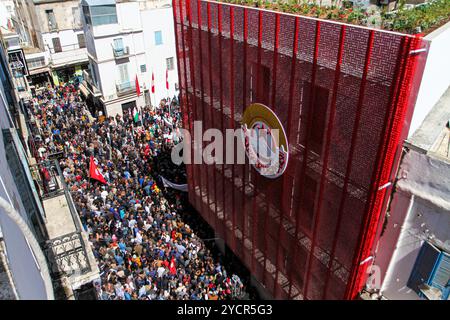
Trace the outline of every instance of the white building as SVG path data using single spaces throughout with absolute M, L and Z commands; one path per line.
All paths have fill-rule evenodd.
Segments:
M 0 0 L 0 26 L 2 33 L 6 30 L 8 30 L 12 27 L 13 21 L 12 23 L 12 19 L 15 15 L 15 8 L 14 1 L 12 0 Z
M 39 49 L 46 54 L 43 56 L 38 57 L 36 53 L 27 55 L 27 61 L 38 69 L 43 65 L 44 61 L 50 68 L 51 76 L 54 84 L 59 84 L 60 81 L 69 81 L 74 75 L 82 76 L 82 69 L 86 69 L 88 61 L 87 53 L 81 21 L 80 7 L 78 0 L 33 0 L 31 13 L 33 22 L 35 22 L 34 29 L 36 36 L 39 40 Z M 30 73 L 35 75 L 34 69 L 30 68 Z M 40 63 L 35 59 L 40 59 Z
M 63 182 L 63 176 L 57 161 L 42 162 L 36 157 L 35 136 L 44 134 L 40 128 L 34 125 L 35 119 L 28 114 L 27 101 L 19 100 L 20 89 L 18 79 L 22 78 L 25 61 L 21 51 L 6 51 L 0 42 L 0 227 L 0 299 L 53 299 L 55 295 L 52 287 L 64 287 L 64 293 L 57 289 L 57 298 L 73 298 L 92 290 L 92 284 L 99 276 L 99 270 L 89 242 L 67 187 Z M 49 190 L 42 179 L 41 172 L 44 167 L 52 174 L 53 188 Z
M 380 287 L 377 294 L 386 299 L 411 300 L 424 299 L 435 300 L 450 299 L 450 73 L 441 71 L 450 69 L 450 22 L 424 37 L 430 41 L 427 59 L 411 123 L 408 140 L 404 143 L 402 162 L 397 174 L 397 178 L 382 232 L 373 261 L 373 266 L 378 267 Z
M 391 200 L 390 213 L 387 219 L 386 228 L 380 242 L 377 256 L 374 263 L 380 267 L 383 272 L 383 280 L 380 293 L 387 299 L 401 299 L 416 300 L 422 298 L 433 300 L 450 299 L 450 142 L 450 87 L 405 145 L 403 161 L 399 169 L 395 192 Z
M 171 4 L 167 1 L 125 1 L 103 0 L 82 0 L 83 24 L 85 34 L 89 60 L 89 72 L 85 72 L 82 91 L 91 98 L 97 109 L 111 115 L 121 114 L 128 109 L 153 104 L 168 96 L 172 97 L 176 94 L 177 74 L 174 30 Z M 151 93 L 152 75 L 154 76 L 155 94 Z M 141 95 L 137 97 L 136 82 L 137 77 Z M 168 79 L 169 89 L 166 88 L 166 73 Z
M 87 68 L 88 59 L 81 19 L 79 0 L 19 0 L 14 2 L 15 6 L 11 6 L 11 1 L 3 0 L 0 5 L 2 9 L 0 13 L 0 25 L 2 29 L 10 28 L 6 31 L 16 36 L 7 38 L 7 48 L 18 46 L 24 50 L 25 55 L 29 69 L 27 79 L 30 85 L 42 84 L 46 82 L 52 82 L 57 85 L 62 81 L 65 82 L 70 80 L 75 76 L 82 76 L 82 70 Z
M 0 299 L 46 299 L 53 298 L 53 291 L 47 265 L 40 248 L 32 245 L 34 239 L 34 244 L 45 239 L 42 233 L 43 221 L 43 210 L 32 180 L 28 166 L 25 148 L 14 125 L 14 119 L 10 110 L 16 103 L 16 98 L 12 86 L 12 81 L 6 61 L 6 56 L 0 44 L 0 194 L 0 243 Z M 5 204 L 13 210 L 8 210 Z

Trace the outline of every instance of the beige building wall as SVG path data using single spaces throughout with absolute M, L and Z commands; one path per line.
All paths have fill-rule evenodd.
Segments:
M 36 11 L 38 21 L 40 28 L 41 33 L 55 32 L 55 30 L 49 28 L 48 19 L 47 15 L 46 10 L 53 10 L 53 11 L 57 25 L 57 30 L 61 31 L 64 30 L 82 29 L 81 19 L 80 21 L 79 1 L 35 1 Z

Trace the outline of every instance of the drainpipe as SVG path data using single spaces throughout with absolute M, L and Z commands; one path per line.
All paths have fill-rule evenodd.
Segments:
M 38 264 L 42 277 L 43 278 L 48 300 L 54 300 L 54 294 L 52 282 L 49 271 L 47 261 L 43 252 L 39 245 L 38 241 L 30 229 L 28 225 L 21 216 L 4 198 L 0 197 L 0 208 L 2 208 L 8 217 L 18 226 L 26 240 L 27 240 L 32 250 Z

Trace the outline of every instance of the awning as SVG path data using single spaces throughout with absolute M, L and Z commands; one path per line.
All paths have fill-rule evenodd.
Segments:
M 43 73 L 50 73 L 50 69 L 47 67 L 43 67 L 45 68 L 38 68 L 30 70 L 29 69 L 29 74 L 31 75 L 35 75 Z

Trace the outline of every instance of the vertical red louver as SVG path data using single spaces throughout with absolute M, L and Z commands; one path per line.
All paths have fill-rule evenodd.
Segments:
M 371 256 L 391 188 L 380 188 L 393 177 L 393 170 L 398 162 L 398 150 L 404 136 L 408 113 L 414 101 L 410 98 L 416 74 L 417 56 L 409 53 L 421 46 L 422 39 L 411 36 L 216 2 L 196 0 L 173 0 L 180 92 L 184 126 L 193 132 L 193 121 L 203 121 L 203 129 L 216 128 L 223 130 L 239 127 L 242 114 L 248 105 L 257 102 L 265 104 L 277 114 L 286 131 L 290 149 L 288 166 L 282 177 L 268 180 L 248 165 L 217 164 L 213 165 L 197 164 L 187 165 L 189 200 L 275 299 L 354 299 L 366 279 L 367 258 Z

